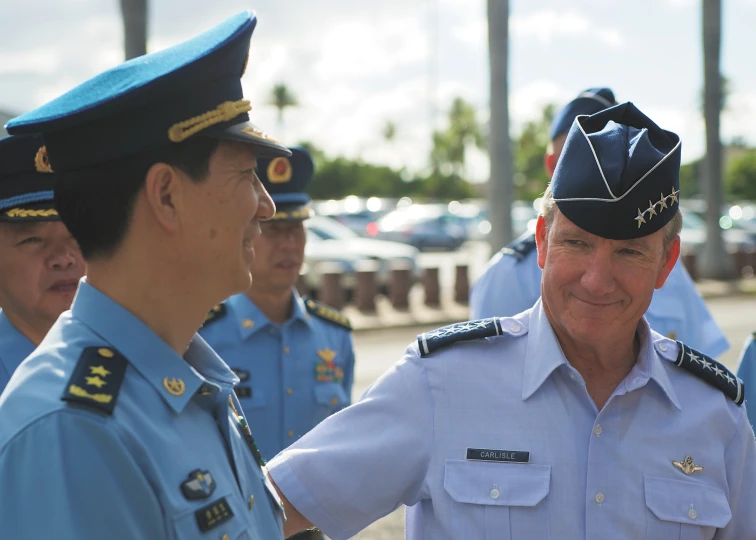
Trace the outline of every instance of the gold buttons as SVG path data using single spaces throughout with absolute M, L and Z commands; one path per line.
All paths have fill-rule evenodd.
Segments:
M 288 438 L 293 438 L 294 432 L 292 431 L 288 431 Z
M 248 503 L 248 508 L 251 510 L 253 508 L 254 504 L 254 495 L 250 495 Z
M 223 535 L 221 540 L 229 540 L 229 538 L 228 534 L 225 534 Z
M 333 397 L 330 402 L 332 406 L 336 406 L 338 403 L 338 399 L 335 397 Z
M 292 395 L 293 393 L 293 389 L 289 387 L 286 391 L 287 395 Z
M 177 379 L 173 378 L 169 379 L 167 377 L 163 379 L 163 384 L 166 390 L 172 395 L 177 397 L 183 395 L 185 389 L 185 385 L 182 379 Z
M 114 356 L 114 352 L 111 349 L 107 348 L 99 348 L 98 350 L 98 354 L 102 357 L 107 358 L 111 358 Z
M 243 328 L 248 329 L 253 328 L 255 324 L 256 323 L 252 320 L 248 319 L 244 319 L 242 322 Z
M 284 353 L 288 354 L 290 352 L 290 348 L 288 346 L 284 346 Z

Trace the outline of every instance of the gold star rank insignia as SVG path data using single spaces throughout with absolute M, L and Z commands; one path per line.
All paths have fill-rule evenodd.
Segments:
M 103 365 L 99 365 L 97 366 L 89 366 L 89 369 L 92 375 L 96 375 L 104 377 L 107 377 L 110 373 Z
M 95 376 L 93 377 L 86 377 L 86 384 L 92 386 L 94 386 L 98 388 L 101 388 L 106 385 L 106 382 L 102 380 L 99 376 Z

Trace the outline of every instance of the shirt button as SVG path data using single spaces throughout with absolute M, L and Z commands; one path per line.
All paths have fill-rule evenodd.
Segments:
M 688 517 L 693 520 L 695 520 L 697 517 L 697 512 L 693 507 L 692 504 L 688 513 Z
M 243 328 L 248 329 L 252 328 L 255 324 L 253 320 L 248 319 L 244 319 L 242 322 Z
M 228 534 L 225 534 L 223 535 L 221 540 L 229 540 L 229 538 Z
M 286 391 L 287 395 L 292 395 L 293 393 L 293 389 L 288 387 Z
M 602 434 L 603 429 L 601 425 L 599 424 L 597 424 L 594 428 L 593 430 L 593 434 L 598 437 L 599 436 Z
M 294 432 L 292 431 L 288 431 L 288 438 L 293 438 L 294 434 Z
M 519 332 L 521 328 L 518 324 L 513 324 L 512 326 L 511 324 L 510 330 L 513 332 Z
M 248 506 L 250 510 L 253 508 L 254 504 L 254 495 L 251 495 L 248 502 Z
M 569 377 L 570 375 L 571 380 L 576 381 L 577 379 L 576 375 L 574 374 L 576 373 L 570 372 L 570 373 Z
M 491 499 L 495 499 L 494 500 L 499 498 L 500 494 L 499 490 L 496 488 L 492 488 L 489 494 Z
M 284 346 L 284 353 L 288 354 L 290 351 L 289 347 L 288 346 Z
M 336 406 L 338 403 L 338 399 L 335 397 L 333 397 L 330 402 L 332 406 Z
M 598 504 L 600 504 L 604 502 L 604 494 L 600 492 L 596 494 L 595 498 L 595 502 Z
M 668 348 L 666 344 L 661 344 L 659 347 L 659 348 L 661 351 L 665 352 L 669 349 Z

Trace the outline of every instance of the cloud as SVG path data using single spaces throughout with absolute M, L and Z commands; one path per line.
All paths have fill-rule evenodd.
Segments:
M 615 28 L 605 27 L 580 14 L 573 12 L 562 12 L 552 9 L 545 9 L 525 14 L 516 14 L 510 15 L 510 30 L 515 36 L 532 37 L 544 44 L 550 45 L 556 40 L 568 37 L 574 37 L 582 39 L 588 39 L 615 48 L 623 46 L 624 41 L 621 33 Z

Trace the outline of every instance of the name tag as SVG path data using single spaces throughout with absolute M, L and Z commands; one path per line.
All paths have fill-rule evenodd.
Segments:
M 468 448 L 466 459 L 468 460 L 487 461 L 517 463 L 529 463 L 529 452 L 525 451 L 500 450 L 490 449 L 482 449 Z

